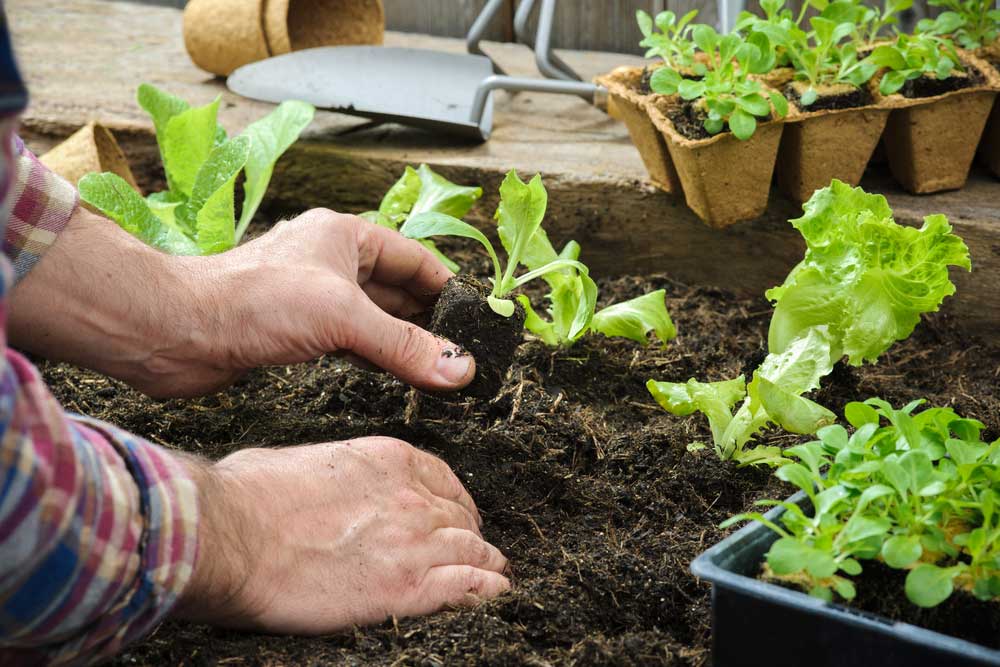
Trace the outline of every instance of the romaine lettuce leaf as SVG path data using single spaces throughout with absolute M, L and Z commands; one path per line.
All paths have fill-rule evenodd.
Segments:
M 164 167 L 172 193 L 186 197 L 190 197 L 198 171 L 208 158 L 215 146 L 219 100 L 218 96 L 212 103 L 201 107 L 190 108 L 171 117 L 166 124 L 161 150 Z
M 295 100 L 282 103 L 269 115 L 248 125 L 243 134 L 251 139 L 249 156 L 246 161 L 245 172 L 244 198 L 240 219 L 235 230 L 235 244 L 240 241 L 262 201 L 278 159 L 298 138 L 302 132 L 313 120 L 315 109 L 311 104 Z
M 707 415 L 714 442 L 721 442 L 733 419 L 732 407 L 746 395 L 745 379 L 742 375 L 732 380 L 705 383 L 692 379 L 684 383 L 648 381 L 647 388 L 655 400 L 667 411 L 678 416 L 688 416 L 697 411 Z
M 647 333 L 652 330 L 663 345 L 677 336 L 676 328 L 670 317 L 665 304 L 665 290 L 661 289 L 633 299 L 608 306 L 595 314 L 591 323 L 592 329 L 610 337 L 616 336 L 623 337 L 642 343 L 647 343 Z
M 244 166 L 249 156 L 251 140 L 242 134 L 214 149 L 196 175 L 190 199 L 176 208 L 175 215 L 180 229 L 193 239 L 203 254 L 215 254 L 232 248 L 235 244 L 235 233 L 234 222 L 235 210 L 234 193 L 236 176 Z

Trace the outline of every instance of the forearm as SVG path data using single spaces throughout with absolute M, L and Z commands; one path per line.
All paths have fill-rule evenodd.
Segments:
M 204 342 L 198 323 L 202 305 L 193 286 L 197 284 L 199 264 L 193 258 L 176 258 L 157 252 L 112 223 L 78 206 L 65 230 L 28 275 L 18 284 L 11 294 L 9 316 L 9 337 L 12 345 L 47 359 L 74 363 L 116 377 L 152 394 L 170 371 L 170 360 L 181 350 L 189 350 Z

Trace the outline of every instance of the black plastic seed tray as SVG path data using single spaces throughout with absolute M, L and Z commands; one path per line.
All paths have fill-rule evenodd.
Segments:
M 698 577 L 712 583 L 712 603 L 713 625 L 712 654 L 715 667 L 947 667 L 1000 666 L 1000 652 L 974 643 L 814 598 L 806 594 L 764 582 L 756 578 L 765 554 L 777 536 L 763 525 L 754 523 L 744 527 L 702 554 L 691 563 L 691 571 Z M 778 520 L 784 510 L 780 507 L 768 513 L 769 519 Z M 801 503 L 806 499 L 800 492 L 789 500 Z

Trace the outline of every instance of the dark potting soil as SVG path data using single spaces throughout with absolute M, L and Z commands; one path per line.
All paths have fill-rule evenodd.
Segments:
M 682 104 L 669 106 L 665 112 L 677 131 L 686 138 L 693 140 L 707 139 L 716 136 L 709 133 L 704 126 L 704 122 L 707 117 L 707 113 L 696 106 L 695 101 L 686 101 Z M 721 132 L 729 131 L 728 123 L 725 123 Z M 758 118 L 758 123 L 765 121 Z
M 638 90 L 641 94 L 646 95 L 652 94 L 651 83 L 651 77 L 656 68 L 651 68 L 646 65 L 643 69 L 638 86 Z M 699 78 L 698 76 L 692 73 L 680 72 L 682 77 L 683 78 L 691 80 Z
M 803 106 L 800 101 L 800 95 L 793 85 L 789 84 L 785 88 L 783 92 L 790 102 L 794 103 L 796 107 L 805 112 L 855 108 L 872 104 L 873 100 L 870 91 L 866 88 L 857 88 L 850 92 L 830 95 L 820 95 L 811 105 Z
M 491 398 L 497 394 L 514 359 L 515 352 L 523 337 L 525 314 L 524 308 L 515 301 L 515 313 L 510 317 L 503 317 L 492 310 L 487 301 L 489 290 L 484 283 L 472 277 L 461 275 L 450 279 L 442 291 L 434 310 L 429 330 L 436 335 L 445 338 L 463 347 L 455 354 L 471 354 L 476 361 L 476 375 L 471 383 L 453 397 Z
M 983 81 L 983 75 L 973 67 L 966 68 L 967 76 L 951 76 L 945 79 L 939 79 L 935 77 L 925 75 L 916 79 L 908 80 L 899 91 L 903 96 L 910 98 L 931 97 L 953 91 L 980 85 Z
M 692 377 L 714 380 L 736 377 L 746 358 L 764 345 L 771 310 L 764 298 L 738 299 L 721 290 L 687 287 L 660 276 L 600 280 L 600 306 L 662 288 L 680 336 L 664 348 L 590 335 L 568 350 L 551 349 L 532 339 L 519 347 L 514 365 L 496 400 L 446 404 L 407 422 L 407 387 L 387 376 L 358 370 L 331 356 L 306 364 L 255 370 L 224 392 L 196 400 L 152 401 L 105 377 L 66 365 L 42 365 L 46 380 L 67 408 L 105 419 L 158 442 L 213 458 L 250 446 L 274 447 L 376 434 L 400 437 L 443 458 L 458 472 L 485 518 L 484 535 L 512 560 L 513 591 L 476 608 L 393 622 L 319 638 L 273 637 L 170 621 L 119 659 L 118 665 L 207 664 L 298 665 L 340 664 L 359 665 L 706 665 L 710 649 L 710 593 L 688 570 L 690 560 L 725 535 L 716 525 L 762 498 L 784 498 L 793 491 L 765 470 L 741 469 L 719 461 L 711 451 L 687 452 L 686 443 L 711 440 L 705 419 L 673 417 L 654 404 L 643 386 L 648 378 L 682 381 Z M 814 397 L 838 413 L 848 401 L 878 395 L 898 405 L 920 397 L 985 421 L 990 439 L 1000 436 L 1000 347 L 970 339 L 942 313 L 925 320 L 909 340 L 897 344 L 875 365 L 852 370 L 846 381 L 833 374 Z M 792 445 L 804 439 L 771 429 L 762 435 L 762 444 Z M 458 260 L 486 275 L 489 260 L 478 256 Z M 537 308 L 544 306 L 540 293 L 531 293 Z

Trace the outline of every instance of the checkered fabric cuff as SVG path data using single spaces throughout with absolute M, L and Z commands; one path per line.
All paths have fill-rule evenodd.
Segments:
M 13 204 L 3 243 L 3 251 L 14 267 L 17 281 L 21 280 L 33 267 L 44 253 L 55 241 L 58 235 L 65 227 L 80 201 L 78 192 L 72 185 L 49 170 L 25 147 L 19 137 L 15 137 L 16 171 L 16 180 L 12 194 Z

